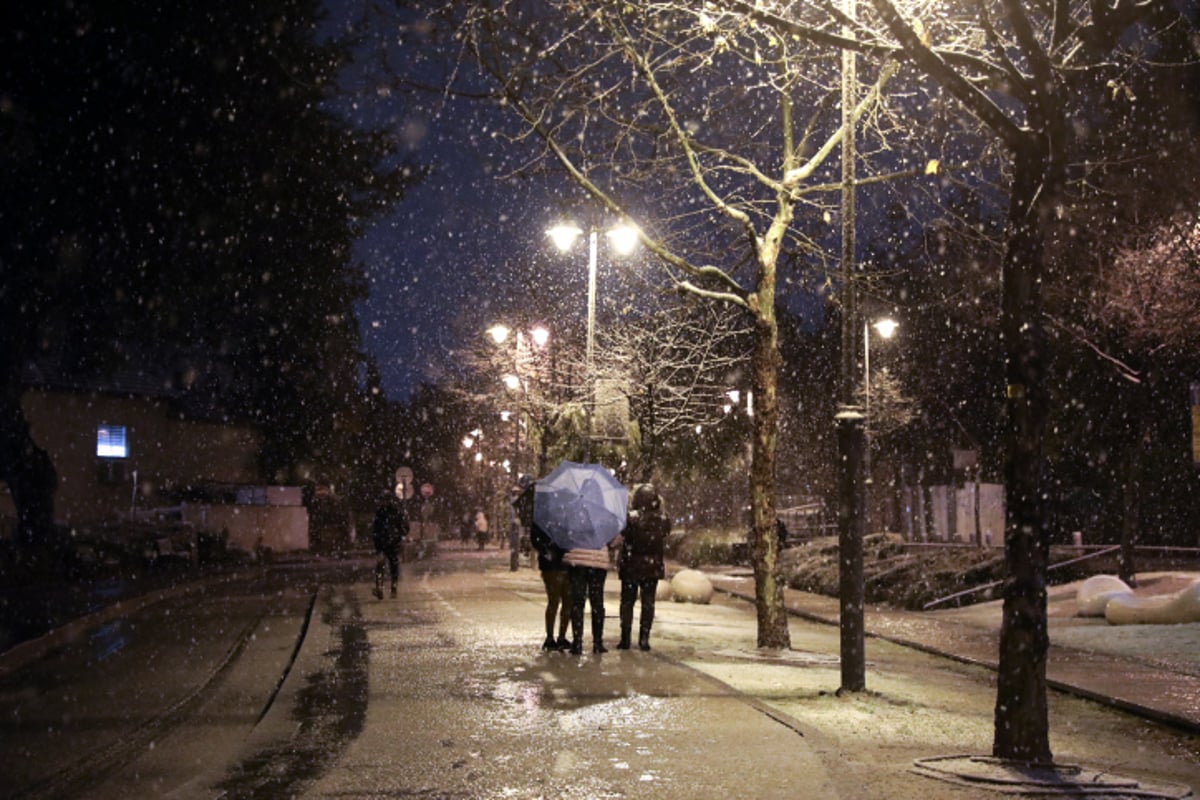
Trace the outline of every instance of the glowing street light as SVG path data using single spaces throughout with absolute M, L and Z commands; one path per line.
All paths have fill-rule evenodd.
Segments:
M 588 275 L 586 360 L 587 386 L 586 417 L 587 423 L 584 462 L 590 462 L 593 422 L 594 388 L 593 366 L 598 238 L 598 231 L 592 227 L 588 233 L 589 250 Z M 632 253 L 640 240 L 640 232 L 637 227 L 623 222 L 604 232 L 610 245 L 617 254 L 624 256 Z M 584 231 L 573 223 L 560 223 L 546 232 L 560 252 L 568 252 Z
M 864 425 L 868 446 L 865 452 L 866 464 L 868 468 L 867 477 L 868 482 L 870 478 L 869 468 L 870 464 L 869 434 L 871 393 L 870 386 L 870 328 L 874 328 L 881 338 L 887 340 L 894 336 L 899 326 L 897 322 L 890 318 L 881 318 L 872 324 L 864 319 L 863 335 L 864 357 L 864 376 L 865 418 Z
M 505 463 L 515 478 L 519 478 L 520 428 L 521 398 L 520 393 L 524 389 L 521 373 L 522 348 L 525 340 L 521 330 L 515 331 L 513 372 L 503 375 L 501 379 L 507 389 L 518 393 L 516 399 L 516 411 L 501 411 L 501 419 L 505 422 L 514 421 L 514 449 L 512 459 Z M 495 324 L 485 331 L 497 345 L 503 345 L 514 331 L 504 324 Z M 537 347 L 543 347 L 549 341 L 550 333 L 545 327 L 539 325 L 529 330 L 529 337 Z
M 497 324 L 486 330 L 487 332 L 492 338 L 496 344 L 503 344 L 507 339 L 510 333 L 510 329 L 506 326 L 502 324 Z

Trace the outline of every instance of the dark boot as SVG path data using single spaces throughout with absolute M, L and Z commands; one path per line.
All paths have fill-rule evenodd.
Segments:
M 620 607 L 620 640 L 617 646 L 618 650 L 626 650 L 630 649 L 631 643 L 631 634 L 633 615 L 633 609 L 632 604 L 622 603 Z
M 572 639 L 569 653 L 577 655 L 582 654 L 582 637 L 584 610 L 581 604 L 577 604 L 573 603 L 571 608 L 570 619 L 572 635 Z
M 655 614 L 655 595 L 656 581 L 647 586 L 643 586 L 641 594 L 642 600 L 641 613 L 639 621 L 639 635 L 638 646 L 641 651 L 650 651 L 649 637 Z
M 593 618 L 592 627 L 593 653 L 604 653 L 608 652 L 607 648 L 603 645 L 603 617 L 598 621 Z

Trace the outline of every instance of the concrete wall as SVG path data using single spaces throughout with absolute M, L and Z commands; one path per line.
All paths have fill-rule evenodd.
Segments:
M 907 540 L 914 541 L 958 541 L 968 543 L 976 542 L 975 483 L 968 483 L 960 488 L 950 486 L 906 487 L 902 493 L 902 530 Z M 1003 484 L 983 483 L 979 485 L 979 526 L 981 530 L 980 542 L 998 545 L 1003 542 L 1005 519 Z
M 1005 524 L 1005 498 L 1002 484 L 988 483 L 980 483 L 979 488 L 979 526 L 982 535 L 977 539 L 985 544 L 989 543 L 999 545 L 1003 543 Z M 975 483 L 968 483 L 955 493 L 956 501 L 956 515 L 955 538 L 960 541 L 969 542 L 976 542 L 975 499 Z
M 228 531 L 228 547 L 254 553 L 259 547 L 270 548 L 274 553 L 309 549 L 308 512 L 303 506 L 187 504 L 183 513 L 184 521 L 199 529 L 217 533 Z

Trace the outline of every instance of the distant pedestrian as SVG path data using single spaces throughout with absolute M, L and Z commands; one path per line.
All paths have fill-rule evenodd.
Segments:
M 375 569 L 375 596 L 381 599 L 383 595 L 382 588 L 385 567 L 390 575 L 390 592 L 392 597 L 397 596 L 397 586 L 400 574 L 399 563 L 400 552 L 409 531 L 407 515 L 399 500 L 393 493 L 389 493 L 376 512 L 372 527 L 373 543 L 378 556 Z
M 604 609 L 603 594 L 609 560 L 606 549 L 572 549 L 565 552 L 562 560 L 568 565 L 571 597 L 571 612 L 572 640 L 570 652 L 577 655 L 582 653 L 582 634 L 585 603 L 590 606 L 593 653 L 604 653 L 608 650 L 603 644 Z
M 465 549 L 468 547 L 474 532 L 473 519 L 473 515 L 468 511 L 463 514 L 460 524 L 460 531 L 459 531 L 461 546 Z
M 489 529 L 487 517 L 481 509 L 477 509 L 474 516 L 474 528 L 476 541 L 478 546 L 478 550 L 484 549 L 489 537 Z
M 510 556 L 510 571 L 516 572 L 519 568 L 520 543 L 524 526 L 519 513 L 517 505 L 522 495 L 522 490 L 520 486 L 516 486 L 511 489 L 512 502 L 510 506 L 508 541 Z
M 663 508 L 663 503 L 654 486 L 647 483 L 637 487 L 633 494 L 626 528 L 619 539 L 618 572 L 621 584 L 620 601 L 620 616 L 621 634 L 618 649 L 626 650 L 630 648 L 634 605 L 640 593 L 641 610 L 639 624 L 638 647 L 644 651 L 650 650 L 649 639 L 654 618 L 657 582 L 665 576 L 663 554 L 671 524 Z

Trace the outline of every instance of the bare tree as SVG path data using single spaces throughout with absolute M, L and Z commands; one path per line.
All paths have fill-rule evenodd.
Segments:
M 579 460 L 584 444 L 585 365 L 583 355 L 576 343 L 551 337 L 541 344 L 535 342 L 529 332 L 513 329 L 499 342 L 488 336 L 474 336 L 451 355 L 456 371 L 447 379 L 452 396 L 471 412 L 472 423 L 464 431 L 481 426 L 493 441 L 506 436 L 508 444 L 492 451 L 505 454 L 498 459 L 508 463 L 506 469 L 524 474 L 545 475 L 550 462 L 567 458 Z
M 693 433 L 696 427 L 714 424 L 726 416 L 727 392 L 736 388 L 735 377 L 746 364 L 745 344 L 750 330 L 737 326 L 739 317 L 727 306 L 692 302 L 654 310 L 607 329 L 601 337 L 601 371 L 615 379 L 629 408 L 631 421 L 636 423 L 636 453 L 631 471 L 640 481 L 651 481 L 659 465 L 659 454 L 666 441 L 675 436 Z
M 1111 325 L 1124 331 L 1129 338 L 1148 349 L 1169 348 L 1180 350 L 1195 349 L 1200 343 L 1200 331 L 1196 324 L 1200 316 L 1200 213 L 1191 210 L 1177 213 L 1171 218 L 1140 233 L 1118 252 L 1111 267 L 1104 275 L 1104 291 L 1096 297 L 1101 306 L 1098 311 Z
M 847 25 L 855 33 L 838 44 L 883 59 L 903 58 L 959 103 L 1008 157 L 1009 199 L 1001 294 L 1002 333 L 1006 352 L 1006 560 L 1009 576 L 1005 584 L 993 750 L 995 756 L 1030 762 L 1050 762 L 1045 672 L 1048 641 L 1046 618 L 1046 571 L 1050 547 L 1042 504 L 1042 442 L 1047 411 L 1041 285 L 1047 274 L 1047 245 L 1070 232 L 1063 202 L 1071 141 L 1093 110 L 1082 100 L 1097 86 L 1111 86 L 1119 94 L 1129 70 L 1145 69 L 1156 42 L 1195 30 L 1183 7 L 1159 2 L 976 0 L 956 4 L 869 0 L 869 13 L 853 17 L 828 3 L 788 2 L 770 6 L 738 1 L 730 5 L 736 12 L 775 27 L 779 34 L 828 43 L 833 25 Z
M 711 11 L 708 5 L 683 3 L 519 2 L 496 0 L 472 5 L 458 31 L 502 104 L 519 121 L 511 140 L 537 144 L 528 169 L 551 166 L 566 173 L 601 214 L 638 223 L 642 245 L 653 254 L 676 289 L 741 309 L 753 331 L 749 388 L 756 398 L 749 484 L 759 647 L 783 648 L 790 645 L 781 581 L 777 570 L 776 497 L 777 378 L 780 366 L 776 315 L 777 265 L 784 249 L 816 256 L 809 263 L 819 263 L 836 209 L 828 202 L 839 186 L 836 156 L 842 136 L 837 59 L 799 40 L 760 28 L 747 17 Z M 869 77 L 874 83 L 847 115 L 852 123 L 870 122 L 862 156 L 866 162 L 893 125 L 880 93 L 895 68 L 889 63 Z

